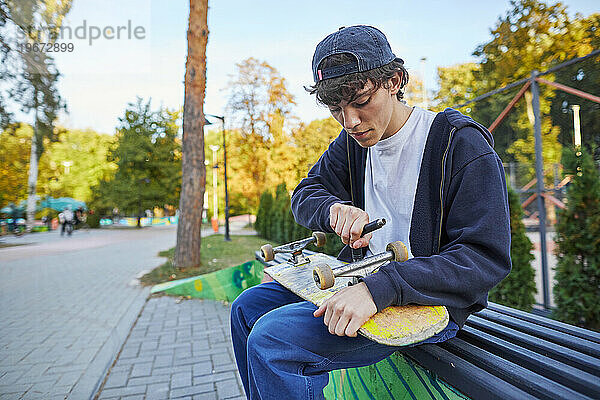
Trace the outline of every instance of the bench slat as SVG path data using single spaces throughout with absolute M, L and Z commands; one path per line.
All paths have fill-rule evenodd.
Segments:
M 465 395 L 473 399 L 500 400 L 532 400 L 536 397 L 514 386 L 510 383 L 466 361 L 462 358 L 435 345 L 421 345 L 421 346 L 404 349 L 400 351 L 441 379 L 459 390 Z
M 497 376 L 519 388 L 541 399 L 552 400 L 562 399 L 577 400 L 590 400 L 591 398 L 575 391 L 560 384 L 489 352 L 472 345 L 459 338 L 454 338 L 440 344 L 441 347 L 453 353 L 487 371 Z
M 571 325 L 555 320 L 505 306 L 495 303 L 490 302 L 487 307 L 491 310 L 504 314 L 529 322 L 559 331 L 563 333 L 571 335 L 600 344 L 600 333 L 591 331 L 586 329 Z
M 465 326 L 470 326 L 498 337 L 506 340 L 514 344 L 538 353 L 545 355 L 563 363 L 588 372 L 599 377 L 600 377 L 600 363 L 597 359 L 566 347 L 557 344 L 490 321 L 485 320 L 472 314 L 468 319 Z
M 551 328 L 546 327 L 493 311 L 485 309 L 475 314 L 480 317 L 518 330 L 544 339 L 575 350 L 596 358 L 600 358 L 600 346 L 593 342 L 583 339 L 564 334 Z
M 500 339 L 482 331 L 466 326 L 459 332 L 458 337 L 475 346 L 484 349 L 521 366 L 537 373 L 585 395 L 592 397 L 600 398 L 600 380 L 593 375 L 535 352 L 515 345 L 505 340 Z

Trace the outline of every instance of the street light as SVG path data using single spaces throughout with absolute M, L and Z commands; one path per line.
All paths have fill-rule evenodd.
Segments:
M 428 107 L 428 101 L 425 83 L 425 63 L 427 59 L 425 56 L 420 59 L 421 63 L 422 84 L 423 109 L 427 109 Z
M 70 167 L 74 165 L 73 161 L 67 160 L 68 161 L 63 161 L 62 164 L 65 169 L 64 168 L 64 173 L 66 174 L 70 173 Z
M 580 118 L 580 106 L 578 105 L 572 105 L 571 108 L 573 110 L 574 118 L 574 146 L 578 151 L 581 146 L 581 139 Z
M 230 237 L 229 226 L 229 209 L 228 194 L 227 171 L 227 153 L 225 129 L 225 117 L 209 114 L 204 114 L 207 116 L 219 119 L 222 123 L 223 148 L 224 152 L 224 174 L 225 196 L 225 234 L 224 241 L 231 241 Z
M 217 151 L 221 148 L 217 145 L 211 145 L 210 148 L 213 153 L 213 211 L 212 226 L 214 231 L 218 233 L 218 206 L 217 185 L 217 171 L 218 167 L 217 158 Z

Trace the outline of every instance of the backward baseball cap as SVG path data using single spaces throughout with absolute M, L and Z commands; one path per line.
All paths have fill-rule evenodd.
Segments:
M 355 25 L 357 26 L 342 27 L 336 32 L 329 35 L 318 44 L 313 55 L 312 66 L 313 77 L 315 84 L 323 80 L 337 77 L 353 73 L 362 72 L 381 67 L 395 60 L 403 63 L 402 59 L 396 57 L 392 51 L 389 43 L 383 33 L 375 27 L 363 25 Z M 320 64 L 326 57 L 342 53 L 347 53 L 351 54 L 356 58 L 356 62 L 346 64 L 323 69 L 319 69 Z

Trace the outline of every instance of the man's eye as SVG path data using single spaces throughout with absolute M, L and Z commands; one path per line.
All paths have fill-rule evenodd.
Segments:
M 369 97 L 367 100 L 361 103 L 355 103 L 357 107 L 362 107 L 366 105 L 370 102 L 371 99 Z
M 342 110 L 339 108 L 331 107 L 329 108 L 331 113 L 334 114 L 336 114 L 340 112 Z

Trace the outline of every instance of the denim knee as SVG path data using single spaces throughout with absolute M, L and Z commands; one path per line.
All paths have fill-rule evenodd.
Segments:
M 232 302 L 231 307 L 232 312 L 234 309 L 238 310 L 241 308 L 243 309 L 244 305 L 248 300 L 252 298 L 252 296 L 248 294 L 252 291 L 252 287 L 245 290 L 239 295 L 238 294 L 237 298 Z
M 258 319 L 254 324 L 249 334 L 247 342 L 247 351 L 249 356 L 252 354 L 261 354 L 265 356 L 271 352 L 265 351 L 270 347 L 270 343 L 274 338 L 272 334 L 274 331 L 274 325 L 269 317 L 269 312 Z
M 250 288 L 243 291 L 231 304 L 230 317 L 232 324 L 236 321 L 239 322 L 245 322 L 243 317 L 246 306 L 249 301 L 252 301 L 252 296 L 251 292 L 252 288 Z

